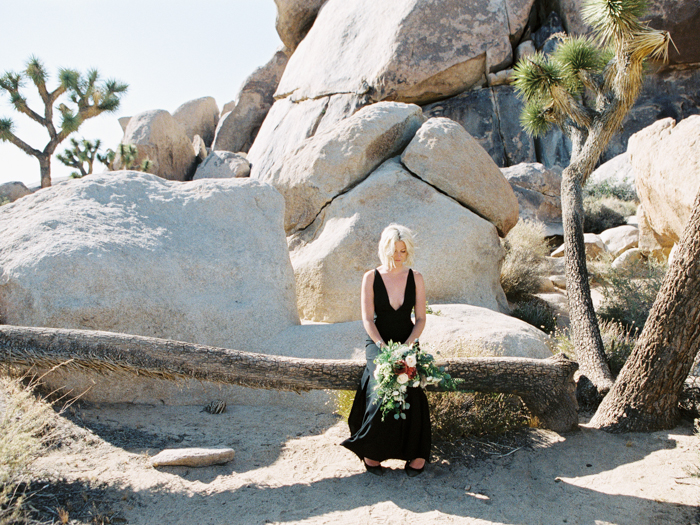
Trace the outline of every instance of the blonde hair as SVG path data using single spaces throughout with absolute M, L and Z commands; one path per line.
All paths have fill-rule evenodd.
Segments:
M 412 266 L 414 261 L 415 241 L 414 233 L 411 230 L 404 226 L 393 223 L 384 229 L 381 235 L 379 243 L 378 252 L 379 257 L 383 265 L 390 269 L 394 269 L 394 262 L 393 257 L 395 250 L 395 246 L 397 242 L 401 241 L 405 244 L 407 253 L 406 266 Z

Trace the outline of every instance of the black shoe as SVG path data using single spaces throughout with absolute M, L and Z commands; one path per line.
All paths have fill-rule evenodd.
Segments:
M 411 467 L 408 461 L 407 461 L 405 465 L 404 469 L 408 477 L 415 477 L 423 473 L 425 467 L 425 463 L 422 468 L 418 469 Z
M 384 469 L 381 465 L 373 466 L 368 465 L 363 459 L 363 463 L 365 467 L 367 472 L 371 473 L 378 476 L 383 476 L 384 472 Z

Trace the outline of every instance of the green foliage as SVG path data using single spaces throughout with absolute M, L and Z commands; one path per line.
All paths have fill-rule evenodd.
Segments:
M 635 329 L 626 327 L 619 322 L 607 320 L 602 320 L 599 324 L 601 336 L 603 340 L 605 357 L 613 375 L 617 376 L 632 352 L 636 344 L 639 331 Z M 568 329 L 556 329 L 550 336 L 549 345 L 554 353 L 562 353 L 573 360 L 577 359 L 575 349 Z
M 585 197 L 583 202 L 584 214 L 584 231 L 590 233 L 600 233 L 608 229 L 626 224 L 626 217 L 636 214 L 636 203 L 622 200 L 612 197 L 597 198 L 591 197 Z
M 121 96 L 127 91 L 129 85 L 112 80 L 100 84 L 97 70 L 90 70 L 84 75 L 73 69 L 60 69 L 58 74 L 59 86 L 51 91 L 45 86 L 49 76 L 45 67 L 37 57 L 31 55 L 23 72 L 5 72 L 0 79 L 0 90 L 7 93 L 14 108 L 18 111 L 45 128 L 49 136 L 49 141 L 44 148 L 33 148 L 14 134 L 12 119 L 2 118 L 0 122 L 0 140 L 11 142 L 28 154 L 34 156 L 49 167 L 42 175 L 42 185 L 50 185 L 50 163 L 51 157 L 58 145 L 72 133 L 78 130 L 84 121 L 100 114 L 105 111 L 115 111 L 119 106 Z M 28 78 L 36 88 L 44 105 L 43 110 L 35 111 L 28 106 L 26 97 L 21 92 Z M 58 123 L 46 119 L 55 113 L 60 119 Z M 61 98 L 66 101 L 60 103 Z
M 599 324 L 601 335 L 603 340 L 606 358 L 611 371 L 614 376 L 617 376 L 632 352 L 636 344 L 638 335 L 640 333 L 637 329 L 626 327 L 622 324 L 613 320 L 602 320 Z
M 80 178 L 87 175 L 92 174 L 94 161 L 102 142 L 98 139 L 94 142 L 84 139 L 80 142 L 72 138 L 71 140 L 72 148 L 65 150 L 63 154 L 58 154 L 57 159 L 65 165 L 80 170 L 71 173 L 71 178 Z
M 135 170 L 147 173 L 153 169 L 153 163 L 150 158 L 146 158 L 139 163 L 138 160 L 138 149 L 136 145 L 120 143 L 118 147 L 118 153 L 111 149 L 107 150 L 105 155 L 98 154 L 97 159 L 111 170 L 115 170 L 115 159 L 119 158 L 120 169 L 127 170 Z
M 646 12 L 647 4 L 646 0 L 587 0 L 581 11 L 584 21 L 591 25 L 603 42 L 609 42 L 618 39 L 622 39 L 626 36 L 637 32 L 641 26 L 638 19 Z
M 517 302 L 510 315 L 519 319 L 549 334 L 553 333 L 557 326 L 556 314 L 551 306 L 545 301 L 535 296 Z
M 439 310 L 435 310 L 429 305 L 427 301 L 426 302 L 426 313 L 429 314 L 433 315 L 438 316 L 442 315 L 442 312 Z
M 547 266 L 545 257 L 549 254 L 549 244 L 544 235 L 544 225 L 539 222 L 520 220 L 502 241 L 506 253 L 502 267 L 500 279 L 502 287 L 507 297 L 511 300 L 517 300 L 519 297 L 539 292 L 540 280 L 547 272 Z
M 601 199 L 607 197 L 614 198 L 624 202 L 638 202 L 638 197 L 634 185 L 628 184 L 613 184 L 606 180 L 599 183 L 594 183 L 588 182 L 583 189 L 584 198 L 588 197 L 592 199 Z
M 607 55 L 599 48 L 587 37 L 571 37 L 563 40 L 557 47 L 552 58 L 562 66 L 567 82 L 572 89 L 580 90 L 582 87 L 579 81 L 581 72 L 600 72 L 605 67 Z
M 645 324 L 652 306 L 661 287 L 663 280 L 668 268 L 667 261 L 659 262 L 651 258 L 629 267 L 617 269 L 610 267 L 599 272 L 599 277 L 604 283 L 602 290 L 604 300 L 598 312 L 601 319 L 619 323 L 628 330 L 642 330 Z

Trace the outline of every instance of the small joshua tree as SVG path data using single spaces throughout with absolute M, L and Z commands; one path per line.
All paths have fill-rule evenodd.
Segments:
M 93 173 L 93 165 L 96 158 L 99 154 L 98 151 L 102 142 L 98 139 L 93 142 L 86 139 L 79 141 L 71 137 L 72 148 L 66 149 L 63 154 L 58 154 L 57 159 L 65 165 L 80 170 L 71 173 L 71 178 L 80 178 Z
M 547 131 L 552 124 L 558 125 L 572 140 L 571 164 L 563 171 L 561 192 L 565 247 L 567 288 L 573 341 L 582 371 L 603 395 L 613 385 L 613 379 L 604 357 L 603 345 L 590 293 L 584 246 L 582 188 L 614 134 L 633 105 L 641 89 L 644 63 L 648 57 L 666 60 L 670 38 L 669 33 L 650 28 L 638 20 L 645 10 L 645 0 L 588 0 L 582 10 L 583 17 L 592 26 L 598 37 L 597 41 L 582 37 L 562 36 L 562 42 L 552 56 L 536 54 L 519 62 L 515 69 L 515 87 L 526 103 L 520 120 L 529 134 L 537 136 Z
M 118 109 L 121 96 L 128 90 L 128 85 L 112 79 L 98 85 L 99 74 L 97 70 L 89 70 L 84 77 L 77 70 L 61 68 L 58 75 L 59 85 L 53 91 L 49 91 L 46 84 L 48 77 L 45 66 L 33 55 L 27 62 L 25 70 L 21 72 L 6 72 L 0 79 L 0 88 L 9 94 L 11 102 L 15 109 L 46 128 L 50 139 L 42 151 L 34 148 L 15 135 L 13 119 L 9 118 L 0 118 L 0 140 L 11 142 L 29 155 L 36 157 L 40 163 L 41 187 L 51 186 L 51 157 L 60 143 L 79 128 L 84 121 L 105 112 L 112 112 Z M 43 115 L 31 109 L 21 91 L 27 79 L 31 80 L 38 92 L 44 105 Z M 54 109 L 60 114 L 60 121 L 57 125 L 54 121 Z M 54 106 L 62 95 L 67 97 L 66 101 Z
M 138 152 L 137 145 L 120 143 L 118 147 L 118 155 L 120 160 L 121 169 L 128 170 L 136 170 L 144 172 L 149 172 L 153 167 L 153 161 L 147 157 L 139 164 L 137 164 Z M 107 166 L 111 170 L 115 169 L 114 164 L 117 154 L 114 150 L 108 149 L 104 156 L 98 153 L 97 157 L 99 161 Z

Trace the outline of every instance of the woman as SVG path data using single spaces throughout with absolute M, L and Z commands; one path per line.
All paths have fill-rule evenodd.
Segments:
M 421 473 L 429 457 L 431 442 L 430 420 L 427 399 L 421 388 L 408 388 L 407 400 L 411 407 L 406 411 L 406 419 L 395 419 L 389 416 L 382 422 L 380 405 L 375 394 L 374 360 L 382 348 L 390 341 L 412 345 L 417 343 L 426 323 L 426 305 L 424 281 L 421 274 L 410 269 L 414 256 L 414 240 L 412 232 L 404 226 L 391 224 L 382 233 L 379 244 L 379 257 L 383 265 L 364 274 L 361 293 L 362 321 L 367 334 L 366 351 L 367 363 L 348 420 L 352 436 L 341 444 L 357 454 L 369 472 L 380 476 L 384 472 L 380 462 L 391 458 L 405 460 L 405 471 L 411 478 Z M 411 312 L 415 308 L 415 325 L 411 318 Z

